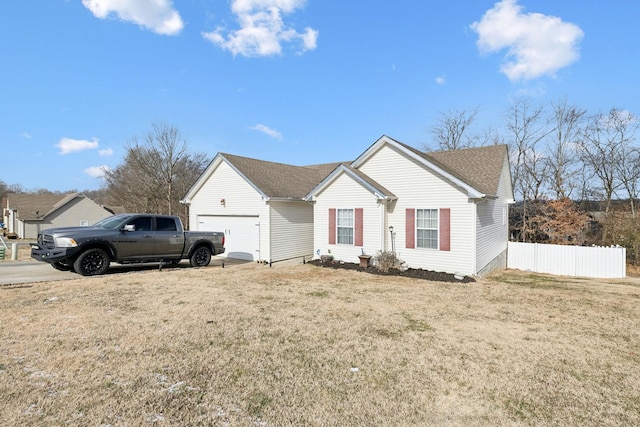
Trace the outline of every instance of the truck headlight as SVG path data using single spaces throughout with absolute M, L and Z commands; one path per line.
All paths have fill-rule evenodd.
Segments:
M 78 246 L 77 242 L 72 238 L 64 237 L 58 237 L 60 238 L 56 238 L 56 242 L 55 246 L 65 248 L 74 247 Z

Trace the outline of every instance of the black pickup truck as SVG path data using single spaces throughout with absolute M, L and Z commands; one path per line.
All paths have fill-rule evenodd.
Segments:
M 106 272 L 111 262 L 121 263 L 160 262 L 177 264 L 181 259 L 189 259 L 191 265 L 200 267 L 209 265 L 212 255 L 224 254 L 224 232 L 196 232 L 184 231 L 181 220 L 177 216 L 144 214 L 120 214 L 108 217 L 88 227 L 71 227 L 47 229 L 38 234 L 37 243 L 32 244 L 31 257 L 37 260 L 50 263 L 55 269 L 66 271 L 72 270 L 83 276 L 99 275 Z

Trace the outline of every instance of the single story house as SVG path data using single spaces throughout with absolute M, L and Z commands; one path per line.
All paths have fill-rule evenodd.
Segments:
M 225 257 L 266 262 L 274 262 L 302 256 L 310 256 L 313 252 L 313 206 L 303 198 L 332 170 L 336 167 L 337 163 L 301 167 L 259 160 L 223 153 L 218 153 L 181 201 L 189 206 L 189 229 L 200 231 L 221 231 L 225 233 Z
M 499 267 L 505 267 L 508 236 L 508 206 L 514 200 L 506 145 L 499 145 L 443 152 L 424 153 L 386 136 L 382 136 L 353 162 L 299 167 L 219 153 L 182 200 L 189 205 L 189 220 L 192 229 L 225 231 L 227 256 L 269 262 L 304 256 L 332 255 L 337 261 L 358 262 L 358 255 L 374 255 L 379 251 L 393 251 L 410 267 L 478 276 Z
M 440 152 L 424 153 L 384 135 L 350 164 L 341 164 L 319 183 L 305 198 L 314 204 L 314 247 L 317 256 L 331 254 L 335 259 L 347 262 L 358 262 L 358 256 L 364 254 L 373 256 L 379 251 L 393 251 L 409 267 L 469 275 L 481 275 L 506 265 L 508 234 L 508 207 L 513 201 L 507 146 L 500 145 Z
M 48 228 L 72 226 L 87 226 L 114 214 L 110 210 L 96 203 L 81 193 L 57 194 L 32 194 L 8 193 L 2 199 L 2 217 L 7 233 L 12 234 L 21 239 L 35 239 L 40 231 Z

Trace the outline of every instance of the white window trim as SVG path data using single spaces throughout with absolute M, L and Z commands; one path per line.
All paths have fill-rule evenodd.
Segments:
M 440 247 L 440 208 L 416 208 L 415 213 L 415 249 L 437 251 Z M 436 211 L 436 228 L 418 228 L 418 211 Z M 418 233 L 419 230 L 432 230 L 436 232 L 436 247 L 429 247 L 419 246 L 419 242 Z
M 336 208 L 336 244 L 340 245 L 353 246 L 355 243 L 355 208 Z M 339 221 L 340 217 L 340 211 L 351 211 L 351 226 L 340 225 Z M 339 230 L 342 228 L 351 228 L 351 243 L 346 243 L 340 242 L 340 235 Z

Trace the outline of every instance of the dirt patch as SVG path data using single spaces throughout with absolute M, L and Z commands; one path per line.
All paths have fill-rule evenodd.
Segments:
M 386 273 L 372 266 L 365 268 L 356 263 L 352 263 L 335 261 L 324 262 L 321 260 L 312 260 L 307 263 L 320 267 L 325 267 L 335 269 L 340 269 L 361 271 L 370 274 L 386 276 L 398 276 L 433 281 L 466 283 L 475 282 L 474 278 L 467 276 L 458 275 L 442 272 L 420 269 L 416 269 L 410 268 L 406 270 L 391 269 Z

